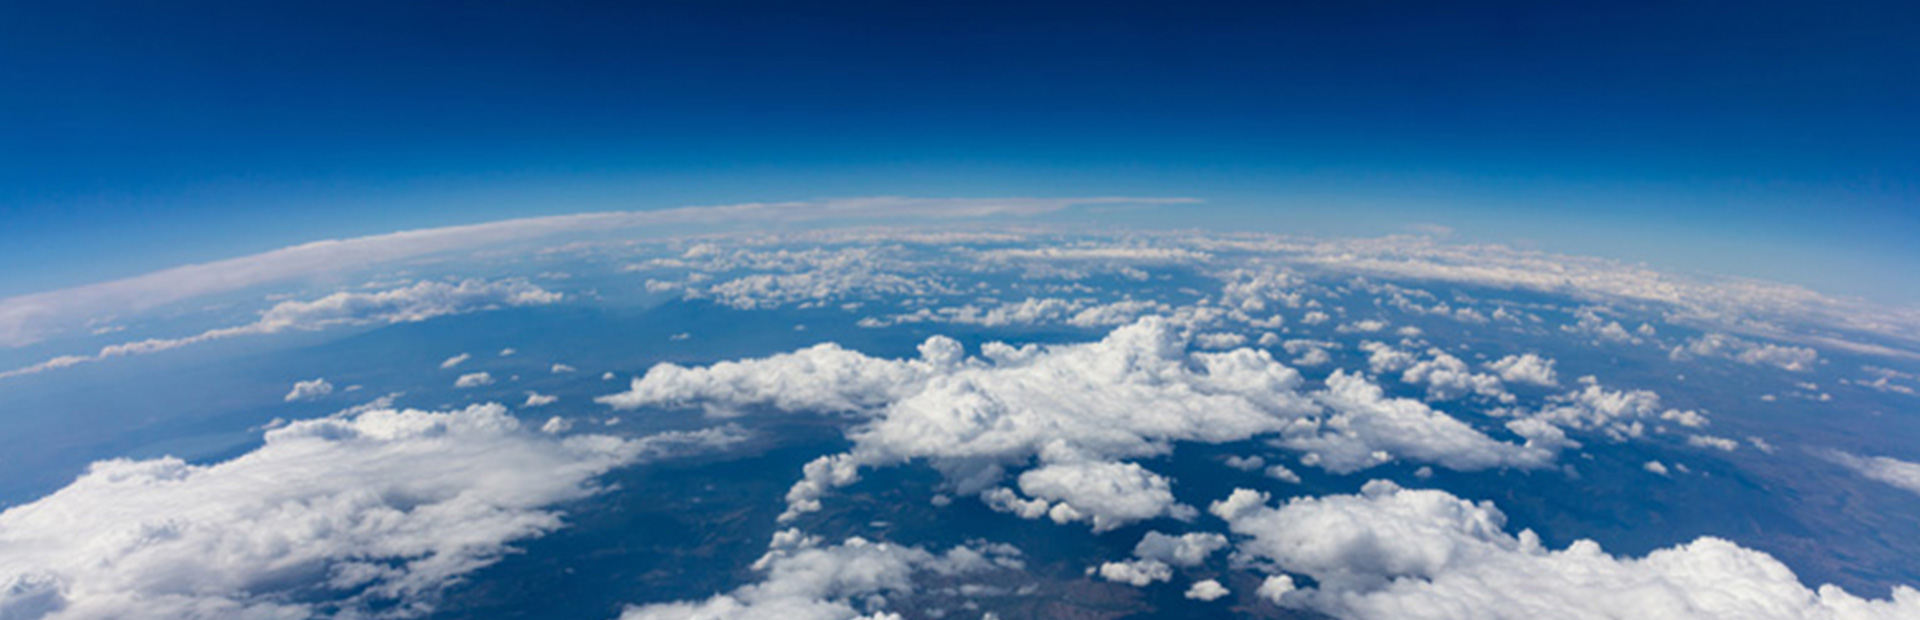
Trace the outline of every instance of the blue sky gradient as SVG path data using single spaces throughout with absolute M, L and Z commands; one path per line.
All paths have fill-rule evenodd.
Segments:
M 0 296 L 58 288 L 318 239 L 542 214 L 855 195 L 992 196 L 1152 195 L 1201 197 L 1208 203 L 1100 216 L 1102 221 L 1147 226 L 1250 228 L 1334 235 L 1397 233 L 1429 222 L 1455 228 L 1457 238 L 1646 261 L 1661 267 L 1763 277 L 1900 303 L 1920 301 L 1920 65 L 1920 6 L 1905 2 L 1493 3 L 773 3 L 709 1 L 624 3 L 364 2 L 6 3 L 0 11 L 0 203 Z

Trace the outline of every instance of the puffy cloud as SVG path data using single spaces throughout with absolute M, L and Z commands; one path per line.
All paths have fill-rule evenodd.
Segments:
M 471 354 L 467 353 L 461 353 L 444 360 L 440 365 L 440 369 L 451 369 L 471 359 Z
M 1197 512 L 1192 508 L 1178 503 L 1172 494 L 1169 480 L 1134 463 L 1076 460 L 1048 463 L 1018 475 L 1018 487 L 1028 497 L 1051 502 L 1048 516 L 1058 523 L 1089 521 L 1097 533 L 1133 522 L 1164 516 L 1188 520 Z
M 1499 378 L 1493 375 L 1472 373 L 1465 362 L 1435 347 L 1427 352 L 1428 358 L 1411 365 L 1402 376 L 1403 383 L 1426 383 L 1428 400 L 1451 400 L 1471 394 L 1506 402 L 1514 401 L 1514 397 L 1506 392 Z
M 1209 349 L 1228 349 L 1243 346 L 1246 342 L 1246 337 L 1242 334 L 1227 332 L 1210 332 L 1197 335 L 1194 340 L 1200 348 Z
M 1509 355 L 1487 364 L 1488 368 L 1496 372 L 1505 381 L 1516 383 L 1524 383 L 1550 387 L 1559 385 L 1555 369 L 1556 361 L 1533 353 L 1518 355 Z
M 1687 340 L 1685 344 L 1672 348 L 1669 356 L 1678 362 L 1698 357 L 1727 359 L 1749 365 L 1777 367 L 1789 371 L 1802 372 L 1811 370 L 1819 360 L 1818 352 L 1812 348 L 1788 346 L 1756 342 L 1718 333 L 1712 333 Z
M 1826 458 L 1863 476 L 1909 491 L 1920 494 L 1920 464 L 1882 456 L 1862 456 L 1842 451 L 1832 450 L 1822 453 Z
M 1415 355 L 1395 348 L 1384 343 L 1372 341 L 1363 341 L 1358 347 L 1369 354 L 1368 361 L 1370 370 L 1376 374 L 1382 374 L 1402 371 L 1412 366 L 1418 359 Z
M 1335 328 L 1337 333 L 1369 333 L 1382 331 L 1390 325 L 1387 322 L 1375 319 L 1370 319 L 1341 324 Z
M 1137 587 L 1144 587 L 1152 583 L 1169 581 L 1172 576 L 1171 567 L 1163 562 L 1155 560 L 1134 560 L 1128 561 L 1104 563 L 1095 569 L 1097 575 L 1108 581 L 1128 584 Z
M 820 546 L 818 539 L 789 530 L 777 534 L 773 550 L 754 565 L 765 576 L 758 582 L 704 600 L 629 606 L 619 620 L 886 620 L 901 617 L 884 611 L 888 596 L 913 595 L 915 577 L 927 575 L 954 578 L 991 571 L 1021 568 L 1017 550 L 1004 545 L 960 546 L 938 555 L 921 548 L 851 538 L 834 546 Z
M 58 620 L 88 618 L 305 618 L 322 614 L 408 616 L 428 612 L 436 592 L 456 579 L 496 561 L 513 541 L 539 536 L 564 525 L 551 506 L 597 492 L 594 479 L 606 470 L 638 461 L 728 445 L 742 439 L 737 428 L 673 433 L 632 440 L 596 435 L 555 438 L 523 430 L 501 405 L 483 405 L 448 412 L 378 409 L 352 415 L 295 422 L 266 433 L 264 446 L 230 461 L 198 466 L 173 458 L 100 461 L 70 485 L 48 496 L 0 514 L 0 617 Z
M 1298 474 L 1282 464 L 1273 464 L 1264 470 L 1264 475 L 1270 478 L 1284 482 L 1295 484 L 1300 484 L 1302 480 Z
M 1316 424 L 1322 432 L 1291 434 L 1275 441 L 1279 445 L 1309 453 L 1303 462 L 1339 473 L 1353 472 L 1401 457 L 1433 463 L 1457 470 L 1475 470 L 1502 467 L 1537 468 L 1551 465 L 1555 447 L 1529 441 L 1525 446 L 1498 441 L 1468 425 L 1415 400 L 1385 397 L 1382 389 L 1362 375 L 1337 370 L 1326 380 L 1326 389 L 1313 393 L 1314 399 L 1330 407 L 1334 413 Z
M 459 388 L 471 388 L 484 386 L 492 384 L 495 381 L 489 372 L 481 371 L 483 372 L 468 373 L 459 376 L 454 383 L 454 387 Z
M 1163 562 L 1170 565 L 1187 567 L 1200 565 L 1213 553 L 1227 546 L 1229 541 L 1224 535 L 1210 532 L 1197 532 L 1173 536 L 1150 530 L 1135 547 L 1134 554 L 1138 558 Z
M 1461 469 L 1540 465 L 1551 459 L 1551 451 L 1495 441 L 1457 420 L 1412 401 L 1390 400 L 1364 379 L 1337 373 L 1327 392 L 1300 394 L 1301 377 L 1263 351 L 1244 348 L 1221 352 L 1189 352 L 1183 331 L 1171 321 L 1152 316 L 1091 343 L 1045 347 L 985 344 L 980 357 L 967 357 L 957 342 L 940 336 L 926 340 L 917 359 L 876 359 L 828 343 L 777 356 L 689 368 L 668 364 L 655 366 L 623 392 L 598 399 L 617 408 L 702 406 L 710 415 L 727 416 L 748 408 L 849 413 L 862 418 L 849 432 L 853 450 L 811 462 L 789 494 L 787 520 L 817 509 L 824 493 L 859 480 L 859 470 L 924 459 L 960 494 L 982 494 L 993 506 L 1029 517 L 1088 522 L 1103 530 L 1153 516 L 1179 517 L 1191 510 L 1173 502 L 1164 478 L 1124 460 L 1166 454 L 1176 440 L 1218 443 L 1277 433 L 1279 445 L 1312 453 L 1313 462 L 1337 471 L 1353 471 L 1401 456 Z M 1009 468 L 1038 464 L 1019 478 L 1020 497 L 1002 484 Z
M 1257 455 L 1246 457 L 1242 457 L 1235 455 L 1230 455 L 1225 460 L 1225 464 L 1229 467 L 1243 471 L 1252 471 L 1257 470 L 1265 466 L 1265 459 Z
M 317 400 L 334 392 L 334 386 L 323 378 L 309 380 L 296 382 L 290 391 L 284 396 L 284 401 L 289 402 Z
M 283 301 L 264 311 L 256 322 L 238 326 L 212 329 L 190 337 L 170 339 L 150 339 L 107 346 L 92 355 L 59 357 L 33 365 L 0 373 L 0 379 L 114 358 L 155 353 L 209 341 L 245 336 L 267 335 L 291 331 L 309 331 L 344 325 L 388 324 L 421 321 L 445 315 L 465 313 L 499 307 L 551 304 L 563 297 L 521 280 L 486 281 L 469 279 L 456 284 L 434 281 L 424 281 L 409 286 L 374 292 L 349 291 L 336 293 L 309 301 Z
M 1188 599 L 1203 601 L 1213 601 L 1228 595 L 1231 592 L 1216 580 L 1209 579 L 1196 582 L 1183 594 Z
M 1696 447 L 1717 449 L 1724 451 L 1735 451 L 1740 443 L 1732 439 L 1710 435 L 1694 434 L 1687 437 L 1688 445 Z
M 1663 463 L 1657 460 L 1650 460 L 1645 463 L 1642 468 L 1647 472 L 1662 476 L 1668 476 L 1670 473 L 1669 468 Z
M 1594 337 L 1598 341 L 1618 343 L 1632 343 L 1637 344 L 1642 341 L 1630 333 L 1620 323 L 1602 317 L 1592 308 L 1581 308 L 1575 312 L 1576 324 L 1562 326 L 1562 331 Z
M 555 363 L 550 367 L 550 372 L 554 374 L 559 374 L 576 372 L 577 368 L 563 363 Z
M 1437 490 L 1406 490 L 1386 481 L 1373 481 L 1360 494 L 1293 499 L 1277 507 L 1268 507 L 1266 495 L 1242 488 L 1212 508 L 1242 538 L 1237 547 L 1239 556 L 1276 577 L 1289 574 L 1311 576 L 1316 587 L 1296 588 L 1290 578 L 1261 593 L 1282 605 L 1348 619 L 1491 618 L 1615 618 L 1892 619 L 1920 614 L 1920 590 L 1897 586 L 1891 599 L 1866 600 L 1831 585 L 1809 590 L 1786 566 L 1770 556 L 1711 536 L 1636 558 L 1608 555 L 1593 541 L 1579 540 L 1563 550 L 1547 549 L 1529 529 L 1512 536 L 1504 532 L 1505 516 L 1489 502 L 1474 503 Z
M 1616 440 L 1643 436 L 1646 421 L 1669 421 L 1691 429 L 1708 425 L 1708 418 L 1698 411 L 1673 409 L 1664 407 L 1658 394 L 1647 390 L 1612 390 L 1591 382 L 1580 390 L 1551 397 L 1539 411 L 1527 415 L 1527 419 L 1508 427 L 1523 436 L 1534 437 L 1540 433 L 1553 434 L 1551 427 L 1584 431 L 1599 431 Z
M 527 398 L 522 405 L 523 408 L 540 407 L 549 405 L 559 400 L 558 396 L 554 395 L 541 394 L 537 392 L 529 391 Z

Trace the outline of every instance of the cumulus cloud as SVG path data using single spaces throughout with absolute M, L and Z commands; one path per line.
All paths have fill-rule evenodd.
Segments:
M 1556 361 L 1533 353 L 1518 355 L 1509 355 L 1485 365 L 1497 373 L 1504 381 L 1551 387 L 1559 385 L 1555 369 Z
M 0 373 L 0 379 L 121 357 L 155 353 L 205 342 L 237 337 L 267 335 L 291 331 L 314 331 L 342 325 L 390 324 L 421 321 L 445 315 L 466 313 L 499 307 L 551 304 L 563 297 L 521 280 L 484 281 L 471 279 L 456 283 L 425 281 L 408 286 L 374 292 L 347 291 L 334 293 L 311 301 L 283 301 L 262 312 L 258 320 L 244 325 L 212 329 L 193 336 L 169 339 L 150 339 L 107 346 L 93 354 L 57 357 L 37 364 Z
M 1819 360 L 1818 352 L 1812 348 L 1788 346 L 1750 341 L 1725 334 L 1712 333 L 1689 339 L 1685 344 L 1670 349 L 1670 357 L 1678 362 L 1698 358 L 1713 358 L 1726 359 L 1749 365 L 1777 367 L 1789 371 L 1802 372 L 1811 370 Z
M 1241 488 L 1211 508 L 1239 536 L 1237 555 L 1272 576 L 1260 593 L 1281 605 L 1353 620 L 1443 618 L 1613 618 L 1892 619 L 1920 614 L 1920 590 L 1897 586 L 1891 599 L 1865 600 L 1832 585 L 1809 590 L 1787 567 L 1769 555 L 1709 536 L 1638 558 L 1608 555 L 1594 541 L 1580 540 L 1562 550 L 1548 549 L 1530 529 L 1507 535 L 1504 514 L 1488 502 L 1472 503 L 1439 490 L 1408 490 L 1386 481 L 1373 481 L 1360 494 L 1293 499 L 1274 508 L 1263 493 Z M 1291 574 L 1312 577 L 1314 588 L 1297 588 Z
M 1920 463 L 1915 463 L 1884 456 L 1863 456 L 1843 451 L 1833 450 L 1822 453 L 1826 458 L 1853 471 L 1859 475 L 1915 493 L 1920 495 Z
M 352 616 L 414 616 L 431 610 L 434 594 L 457 578 L 495 562 L 513 541 L 537 537 L 564 525 L 553 505 L 595 493 L 598 474 L 633 462 L 725 446 L 741 440 L 740 430 L 725 428 L 628 440 L 596 434 L 556 438 L 523 430 L 501 405 L 482 405 L 448 412 L 382 409 L 293 423 L 266 433 L 264 446 L 233 460 L 198 466 L 173 458 L 100 461 L 72 484 L 42 499 L 0 512 L 0 597 L 0 617 L 56 620 L 90 618 L 305 618 L 329 612 Z
M 1530 441 L 1523 446 L 1495 440 L 1465 423 L 1415 400 L 1385 397 L 1383 389 L 1362 375 L 1337 370 L 1326 380 L 1326 388 L 1313 394 L 1314 399 L 1329 406 L 1333 414 L 1314 424 L 1324 432 L 1292 433 L 1274 443 L 1307 453 L 1301 462 L 1346 474 L 1402 457 L 1459 470 L 1476 470 L 1501 467 L 1538 468 L 1552 464 L 1555 446 Z
M 760 581 L 699 601 L 683 601 L 630 606 L 620 615 L 619 620 L 885 620 L 901 618 L 885 611 L 889 597 L 915 594 L 915 578 L 925 577 L 958 578 L 994 571 L 1022 568 L 1018 550 L 1005 545 L 958 546 L 938 555 L 922 548 L 851 538 L 837 545 L 821 546 L 819 539 L 790 530 L 777 534 L 774 548 L 754 566 L 763 575 Z
M 1184 332 L 1170 320 L 1150 316 L 1092 343 L 1046 347 L 986 344 L 978 357 L 968 357 L 959 343 L 941 336 L 926 340 L 917 359 L 877 359 L 827 343 L 777 356 L 688 368 L 670 364 L 656 365 L 623 392 L 598 399 L 617 408 L 698 407 L 719 418 L 752 409 L 850 414 L 862 421 L 849 431 L 852 451 L 815 460 L 789 493 L 787 520 L 818 509 L 821 496 L 859 480 L 859 470 L 921 460 L 939 470 L 958 494 L 979 494 L 994 507 L 1027 517 L 1086 522 L 1101 530 L 1159 516 L 1182 518 L 1193 510 L 1173 502 L 1167 479 L 1127 460 L 1168 453 L 1176 440 L 1218 443 L 1277 433 L 1279 445 L 1312 453 L 1313 462 L 1337 471 L 1353 471 L 1402 456 L 1461 469 L 1540 466 L 1552 452 L 1498 441 L 1417 402 L 1386 399 L 1366 380 L 1337 373 L 1327 392 L 1301 394 L 1299 374 L 1260 350 L 1244 348 L 1221 352 L 1190 352 Z M 1002 485 L 1010 469 L 1030 465 L 1014 489 Z
M 1130 561 L 1107 562 L 1097 567 L 1096 574 L 1105 580 L 1140 587 L 1144 587 L 1155 582 L 1166 582 L 1172 578 L 1172 568 L 1165 563 L 1155 560 L 1132 560 Z
M 558 396 L 545 394 L 541 394 L 537 392 L 529 391 L 527 398 L 522 405 L 524 408 L 539 407 L 549 405 L 559 400 Z
M 1202 601 L 1213 601 L 1228 595 L 1231 592 L 1216 580 L 1209 579 L 1196 582 L 1184 593 L 1185 598 Z
M 459 388 L 471 388 L 489 385 L 495 381 L 491 374 L 482 370 L 481 372 L 469 373 L 461 375 L 455 380 L 454 387 Z
M 284 398 L 285 402 L 308 401 L 317 400 L 334 392 L 334 386 L 323 378 L 309 380 L 296 382 L 290 391 Z
M 1149 531 L 1134 548 L 1134 555 L 1142 559 L 1159 561 L 1174 566 L 1190 567 L 1200 565 L 1212 554 L 1228 545 L 1228 539 L 1223 535 L 1211 532 L 1197 532 L 1174 536 L 1155 531 Z
M 461 353 L 444 360 L 440 365 L 440 369 L 452 369 L 469 360 L 472 356 L 468 353 Z
M 1498 376 L 1472 372 L 1465 362 L 1437 348 L 1427 351 L 1427 358 L 1411 365 L 1402 375 L 1402 382 L 1427 385 L 1427 399 L 1432 400 L 1452 400 L 1471 394 L 1504 402 L 1511 402 L 1515 398 L 1506 391 Z

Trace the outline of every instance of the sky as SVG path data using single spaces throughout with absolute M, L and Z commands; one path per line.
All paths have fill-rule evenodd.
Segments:
M 1645 261 L 1660 268 L 1768 278 L 1900 304 L 1920 303 L 1920 114 L 1920 5 L 1904 2 L 1476 3 L 708 2 L 386 2 L 0 3 L 0 258 L 0 296 L 57 289 L 322 239 L 540 215 L 854 196 L 1171 196 L 1206 201 L 1096 216 L 1115 225 L 1267 230 L 1343 236 L 1451 229 L 1450 238 Z

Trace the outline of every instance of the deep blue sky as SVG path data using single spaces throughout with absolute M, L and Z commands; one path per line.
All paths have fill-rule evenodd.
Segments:
M 1128 215 L 1136 223 L 1372 235 L 1430 222 L 1453 226 L 1462 237 L 1648 261 L 1660 267 L 1762 276 L 1901 302 L 1920 302 L 1920 26 L 1920 2 L 1405 3 L 1194 3 L 708 2 L 548 2 L 0 2 L 0 266 L 0 295 L 55 288 L 328 237 L 550 213 L 871 194 L 959 196 L 1128 194 L 1202 197 L 1209 205 Z

